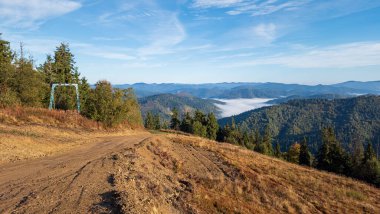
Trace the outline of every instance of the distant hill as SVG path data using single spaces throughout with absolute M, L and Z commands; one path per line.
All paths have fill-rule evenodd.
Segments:
M 353 81 L 349 81 L 347 82 L 336 84 L 334 86 L 350 88 L 355 89 L 366 90 L 370 90 L 378 92 L 380 92 L 380 81 L 371 81 L 367 82 Z
M 265 103 L 270 104 L 279 104 L 288 102 L 292 100 L 307 99 L 325 99 L 330 100 L 337 99 L 341 99 L 355 97 L 354 95 L 348 95 L 330 94 L 316 94 L 318 95 L 303 96 L 297 95 L 289 96 L 287 97 L 274 99 L 267 102 Z
M 354 81 L 331 85 L 315 85 L 315 86 L 295 84 L 271 83 L 220 83 L 198 84 L 176 84 L 172 83 L 158 84 L 153 84 L 139 83 L 131 85 L 127 84 L 121 85 L 114 85 L 114 87 L 121 88 L 126 88 L 133 87 L 138 97 L 143 97 L 161 94 L 187 94 L 202 98 L 218 98 L 225 99 L 248 98 L 278 98 L 292 96 L 304 96 L 302 97 L 326 94 L 331 94 L 348 96 L 351 95 L 374 94 L 380 94 L 380 82 L 354 82 Z
M 286 148 L 294 142 L 302 140 L 304 137 L 308 137 L 310 143 L 314 143 L 312 150 L 315 152 L 319 145 L 317 145 L 320 140 L 320 131 L 323 126 L 332 126 L 335 130 L 338 138 L 347 148 L 352 141 L 366 142 L 368 141 L 377 142 L 380 138 L 380 96 L 362 96 L 353 98 L 328 100 L 330 99 L 315 99 L 293 100 L 279 105 L 252 110 L 233 117 L 238 125 L 246 124 L 250 130 L 259 129 L 262 133 L 268 124 L 275 142 L 280 142 L 282 148 Z M 231 117 L 219 120 L 220 125 L 224 125 L 231 122 Z
M 159 114 L 162 119 L 169 121 L 171 116 L 171 111 L 173 108 L 177 108 L 181 116 L 187 112 L 193 112 L 198 109 L 205 113 L 209 113 L 213 112 L 218 118 L 221 112 L 220 112 L 219 108 L 214 105 L 216 103 L 222 104 L 222 102 L 214 100 L 207 99 L 203 99 L 184 94 L 179 94 L 175 95 L 171 94 L 162 94 L 158 95 L 155 95 L 147 97 L 141 98 L 139 100 L 143 117 L 145 118 L 147 112 L 151 112 L 154 114 Z

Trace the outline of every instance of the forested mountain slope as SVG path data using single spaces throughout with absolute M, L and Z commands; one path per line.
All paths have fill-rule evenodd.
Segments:
M 311 149 L 315 152 L 321 139 L 320 131 L 324 127 L 334 127 L 338 139 L 347 147 L 353 142 L 356 141 L 364 143 L 369 141 L 376 142 L 380 140 L 380 96 L 361 96 L 354 98 L 329 100 L 325 99 L 292 100 L 286 103 L 274 106 L 258 109 L 241 114 L 233 117 L 237 124 L 243 127 L 247 127 L 252 130 L 258 129 L 262 132 L 268 126 L 275 142 L 280 142 L 282 148 L 286 148 L 296 141 L 301 141 L 305 136 L 312 145 Z M 220 125 L 224 125 L 231 122 L 233 118 L 224 118 L 219 121 Z
M 193 112 L 197 109 L 205 113 L 213 113 L 218 116 L 220 113 L 220 109 L 213 104 L 218 103 L 223 103 L 218 101 L 207 99 L 202 99 L 188 95 L 159 94 L 161 95 L 155 95 L 139 99 L 140 104 L 143 117 L 145 117 L 148 112 L 159 115 L 161 119 L 169 121 L 172 113 L 172 109 L 175 108 L 177 109 L 181 116 L 187 112 Z

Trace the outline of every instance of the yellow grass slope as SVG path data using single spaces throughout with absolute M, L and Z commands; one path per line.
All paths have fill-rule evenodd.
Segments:
M 120 200 L 119 202 L 125 213 L 380 213 L 380 190 L 366 184 L 347 178 L 288 163 L 231 145 L 218 143 L 200 138 L 171 134 L 153 137 L 145 141 L 135 149 L 123 151 L 117 155 L 119 171 L 115 176 L 115 182 Z

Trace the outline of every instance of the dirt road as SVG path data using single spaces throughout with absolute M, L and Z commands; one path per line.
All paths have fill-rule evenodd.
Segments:
M 113 137 L 96 143 L 83 145 L 65 154 L 34 160 L 15 163 L 0 165 L 0 213 L 111 213 L 117 213 L 118 206 L 115 201 L 115 191 L 113 185 L 113 176 L 115 172 L 113 153 L 125 149 L 132 148 L 148 137 L 146 134 L 143 136 Z

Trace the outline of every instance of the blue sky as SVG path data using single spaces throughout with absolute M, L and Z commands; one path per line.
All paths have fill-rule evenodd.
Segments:
M 20 42 L 24 42 L 24 48 L 32 55 L 37 64 L 43 63 L 47 53 L 52 53 L 59 42 L 68 42 L 72 51 L 75 55 L 79 71 L 93 83 L 100 79 L 107 79 L 113 83 L 160 82 L 200 83 L 209 82 L 275 82 L 317 84 L 322 83 L 326 84 L 351 80 L 380 80 L 380 0 L 215 0 L 19 0 L 0 0 L 0 31 L 3 39 L 11 41 L 15 50 Z

